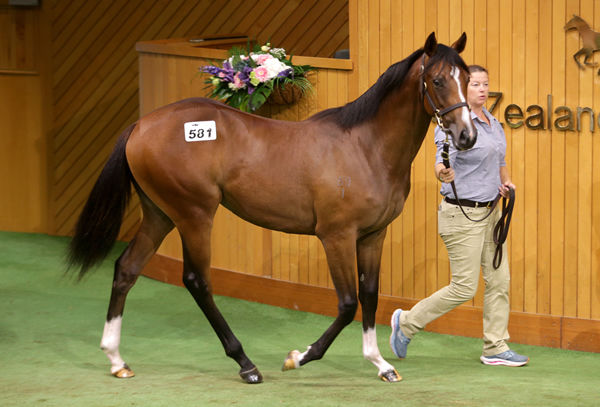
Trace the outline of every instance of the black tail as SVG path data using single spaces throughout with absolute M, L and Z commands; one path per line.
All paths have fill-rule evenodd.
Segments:
M 131 186 L 132 176 L 126 158 L 125 150 L 128 139 L 135 126 L 133 123 L 120 136 L 115 147 L 94 186 L 77 222 L 74 236 L 70 244 L 68 258 L 69 270 L 73 267 L 79 268 L 79 275 L 80 279 L 93 266 L 104 259 L 108 254 L 116 241 L 127 205 L 131 194 Z

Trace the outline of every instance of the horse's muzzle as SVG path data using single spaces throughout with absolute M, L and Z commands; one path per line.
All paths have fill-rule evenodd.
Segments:
M 458 138 L 458 142 L 456 144 L 456 148 L 459 150 L 467 150 L 473 147 L 476 142 L 477 138 L 477 130 L 473 127 L 473 132 L 470 136 L 468 129 L 463 129 L 460 133 Z

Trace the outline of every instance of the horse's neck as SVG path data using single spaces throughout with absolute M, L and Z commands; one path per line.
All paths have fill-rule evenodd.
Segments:
M 413 160 L 418 152 L 426 134 L 431 118 L 424 109 L 419 87 L 421 78 L 411 69 L 406 81 L 399 89 L 388 96 L 381 106 L 375 119 L 372 123 L 372 137 L 381 144 L 383 157 L 386 162 L 391 169 L 400 173 L 408 170 Z
M 580 21 L 576 22 L 576 29 L 581 33 L 585 33 L 591 31 L 592 31 L 591 28 L 587 22 L 583 21 Z

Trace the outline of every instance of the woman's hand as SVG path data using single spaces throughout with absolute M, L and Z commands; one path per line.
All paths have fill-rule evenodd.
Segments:
M 438 177 L 439 181 L 446 183 L 449 183 L 453 181 L 455 176 L 454 170 L 450 167 L 451 168 L 444 168 L 439 171 Z
M 509 198 L 509 189 L 517 190 L 514 184 L 511 183 L 513 182 L 507 181 L 499 186 L 499 192 L 503 198 Z

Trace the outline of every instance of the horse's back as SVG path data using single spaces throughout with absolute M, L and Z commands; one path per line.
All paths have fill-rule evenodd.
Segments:
M 245 143 L 262 143 L 258 136 L 262 128 L 268 127 L 268 119 L 244 113 L 218 102 L 204 98 L 189 98 L 159 108 L 140 119 L 128 142 L 127 149 L 128 160 L 133 170 L 147 162 L 151 161 L 154 165 L 165 166 L 169 163 L 177 164 L 179 168 L 185 169 L 186 164 L 193 164 L 195 170 L 200 170 L 199 165 L 206 171 L 211 163 L 220 160 L 223 154 L 235 155 L 235 151 L 243 148 Z

